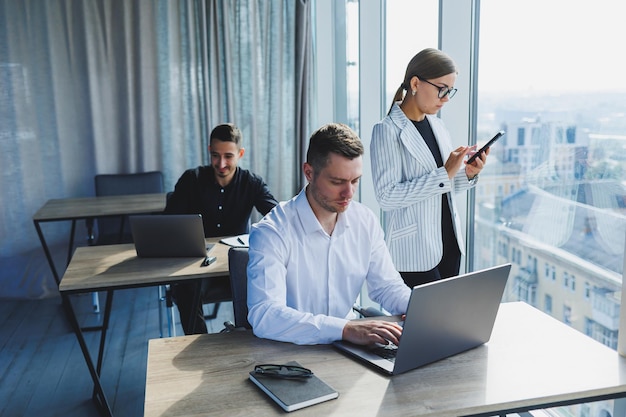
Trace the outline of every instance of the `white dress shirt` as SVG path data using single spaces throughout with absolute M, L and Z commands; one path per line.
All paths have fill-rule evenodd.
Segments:
M 454 193 L 468 190 L 476 184 L 476 180 L 468 181 L 464 167 L 450 180 L 444 167 L 438 167 L 430 149 L 413 123 L 406 116 L 396 102 L 387 116 L 374 126 L 370 148 L 372 173 L 375 193 L 379 204 L 386 214 L 386 224 L 385 237 L 395 265 L 398 270 L 404 272 L 427 271 L 437 266 L 443 256 L 443 248 L 441 227 L 442 221 L 442 194 L 447 194 L 455 233 L 461 254 L 465 253 L 462 235 L 462 225 L 454 197 Z M 453 150 L 452 139 L 440 118 L 430 115 L 426 115 L 434 133 L 444 164 Z
M 248 270 L 248 318 L 255 334 L 260 337 L 299 344 L 326 344 L 342 338 L 343 328 L 349 319 L 355 318 L 351 308 L 366 281 L 370 299 L 379 303 L 392 314 L 402 314 L 406 312 L 410 291 L 394 267 L 377 218 L 365 205 L 352 201 L 345 212 L 339 214 L 335 228 L 331 236 L 326 233 L 313 213 L 304 189 L 290 201 L 280 203 L 258 223 L 251 227 Z

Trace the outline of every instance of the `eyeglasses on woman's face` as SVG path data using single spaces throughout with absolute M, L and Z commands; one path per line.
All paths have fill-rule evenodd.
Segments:
M 457 90 L 456 88 L 451 88 L 447 86 L 440 86 L 433 83 L 425 79 L 418 76 L 417 77 L 418 79 L 431 85 L 438 89 L 438 99 L 442 99 L 447 96 L 450 100 L 456 94 Z

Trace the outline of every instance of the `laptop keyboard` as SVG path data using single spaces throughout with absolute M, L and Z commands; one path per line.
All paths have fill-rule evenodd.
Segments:
M 386 345 L 377 344 L 371 347 L 370 351 L 384 359 L 394 362 L 396 357 L 397 351 L 397 345 L 393 344 L 394 343 L 390 343 Z

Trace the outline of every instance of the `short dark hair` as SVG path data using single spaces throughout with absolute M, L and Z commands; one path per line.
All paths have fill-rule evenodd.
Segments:
M 338 123 L 330 123 L 321 127 L 313 133 L 310 139 L 307 154 L 307 163 L 311 165 L 315 172 L 319 172 L 328 165 L 330 153 L 334 153 L 350 159 L 356 158 L 364 154 L 364 147 L 358 135 L 351 128 L 344 124 Z
M 240 130 L 237 126 L 232 123 L 225 123 L 216 126 L 211 132 L 210 137 L 211 142 L 214 138 L 223 142 L 234 142 L 239 149 L 242 144 L 242 135 Z

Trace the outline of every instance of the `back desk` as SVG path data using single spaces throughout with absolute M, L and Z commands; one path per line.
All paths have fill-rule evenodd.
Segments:
M 102 386 L 100 379 L 106 335 L 111 310 L 114 291 L 129 288 L 155 286 L 166 284 L 172 284 L 184 281 L 198 281 L 203 278 L 210 278 L 228 275 L 228 246 L 217 242 L 221 238 L 207 238 L 207 244 L 214 244 L 208 254 L 218 257 L 215 263 L 202 267 L 203 258 L 138 258 L 133 244 L 94 246 L 77 248 L 60 282 L 59 289 L 70 323 L 76 335 L 95 387 L 94 399 L 104 415 L 113 415 Z M 107 291 L 97 359 L 93 361 L 72 305 L 70 295 L 90 292 L 95 291 Z M 194 303 L 200 303 L 199 290 Z

